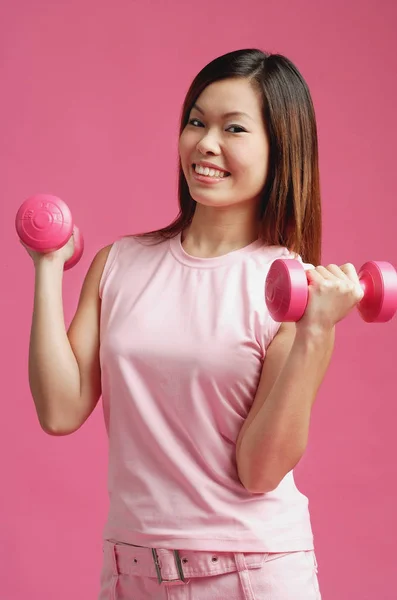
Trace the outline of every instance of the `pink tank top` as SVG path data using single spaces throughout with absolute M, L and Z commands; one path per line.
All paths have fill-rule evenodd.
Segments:
M 271 262 L 277 258 L 291 256 L 287 249 L 258 242 L 216 258 L 194 258 L 185 252 L 179 236 L 157 244 L 132 236 L 121 237 L 111 248 L 100 283 L 102 303 L 100 331 L 100 355 L 102 375 L 102 402 L 109 443 L 108 487 L 110 502 L 109 513 L 104 529 L 104 538 L 149 547 L 215 551 L 278 552 L 313 549 L 313 540 L 307 497 L 298 491 L 291 471 L 271 494 L 252 494 L 245 489 L 238 478 L 236 463 L 236 440 L 254 399 L 267 348 L 280 326 L 270 318 L 264 299 L 264 282 Z

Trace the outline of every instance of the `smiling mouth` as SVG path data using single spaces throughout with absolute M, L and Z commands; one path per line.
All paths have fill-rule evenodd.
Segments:
M 197 175 L 204 176 L 209 178 L 213 177 L 214 179 L 225 178 L 230 176 L 230 173 L 226 171 L 209 167 L 205 167 L 195 164 L 192 165 L 193 170 Z

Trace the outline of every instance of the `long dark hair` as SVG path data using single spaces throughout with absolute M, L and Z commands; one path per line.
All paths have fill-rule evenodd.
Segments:
M 317 266 L 321 261 L 321 244 L 322 230 L 319 174 L 317 129 L 314 109 L 309 89 L 301 74 L 290 60 L 279 54 L 269 54 L 257 49 L 242 49 L 222 55 L 205 66 L 194 79 L 188 91 L 183 105 L 180 124 L 180 135 L 187 124 L 193 106 L 200 95 L 207 86 L 217 81 L 230 78 L 247 78 L 261 93 L 263 101 L 263 116 L 269 139 L 270 148 L 268 174 L 259 206 L 260 236 L 267 244 L 284 246 L 300 255 L 304 261 Z M 179 213 L 172 223 L 161 229 L 145 233 L 143 237 L 155 237 L 161 241 L 176 236 L 191 223 L 197 203 L 191 196 L 179 159 Z

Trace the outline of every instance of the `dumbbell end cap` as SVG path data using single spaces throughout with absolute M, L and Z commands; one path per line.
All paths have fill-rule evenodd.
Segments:
M 361 268 L 358 274 L 359 278 L 364 290 L 364 296 L 357 308 L 362 319 L 368 323 L 384 323 L 390 321 L 397 311 L 397 272 L 393 265 L 385 261 L 367 261 Z
M 25 244 L 33 250 L 40 252 L 47 252 L 57 250 L 65 244 L 72 234 L 72 217 L 69 209 L 65 202 L 55 196 L 48 194 L 36 194 L 26 199 L 20 207 L 17 212 L 15 220 L 15 225 L 18 236 Z
M 80 260 L 83 254 L 84 250 L 84 240 L 82 235 L 78 227 L 74 226 L 73 228 L 74 244 L 74 252 L 71 258 L 65 263 L 64 267 L 64 271 L 68 270 L 75 266 Z
M 295 322 L 300 320 L 304 313 L 307 305 L 308 297 L 308 286 L 307 277 L 302 263 L 295 259 L 277 259 L 272 264 L 267 275 L 265 287 L 265 296 L 266 304 L 270 314 L 274 321 L 279 322 Z

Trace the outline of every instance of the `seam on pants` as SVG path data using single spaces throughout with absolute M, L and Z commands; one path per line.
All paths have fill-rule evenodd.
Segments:
M 111 547 L 112 561 L 113 573 L 112 577 L 113 581 L 111 589 L 111 600 L 117 600 L 116 594 L 117 592 L 117 587 L 119 575 L 118 572 L 116 553 L 115 544 L 112 543 Z
M 245 561 L 245 557 L 243 553 L 234 553 L 234 557 L 236 562 L 237 569 L 239 576 L 244 595 L 244 600 L 255 600 L 255 598 L 251 583 L 249 571 Z
M 311 579 L 312 585 L 316 594 L 316 599 L 321 600 L 321 592 L 319 586 L 318 577 L 317 572 L 318 574 L 318 565 L 316 555 L 314 550 L 304 551 L 304 553 L 306 558 L 309 563 L 312 570 L 312 575 Z

